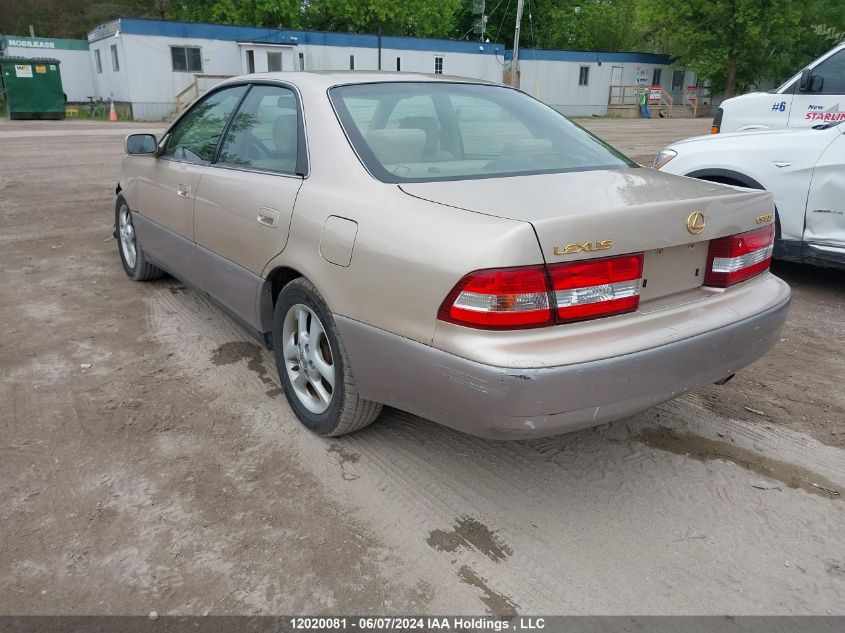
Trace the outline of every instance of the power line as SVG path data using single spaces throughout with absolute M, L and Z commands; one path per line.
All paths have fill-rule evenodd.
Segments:
M 511 0 L 508 0 L 504 13 L 496 34 L 496 40 L 499 41 L 500 39 L 501 30 L 511 2 Z M 501 0 L 500 1 L 499 5 L 501 4 Z

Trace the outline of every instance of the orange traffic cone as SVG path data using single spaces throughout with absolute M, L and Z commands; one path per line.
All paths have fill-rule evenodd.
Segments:
M 118 121 L 118 118 L 113 100 L 111 100 L 110 104 L 109 121 L 114 122 Z

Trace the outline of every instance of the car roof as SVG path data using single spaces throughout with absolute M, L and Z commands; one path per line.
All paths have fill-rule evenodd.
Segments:
M 263 73 L 256 73 L 234 77 L 225 82 L 278 80 L 291 83 L 300 87 L 328 88 L 341 85 L 393 82 L 453 82 L 492 85 L 502 85 L 495 82 L 465 77 L 436 74 L 384 71 L 362 71 L 351 70 L 347 71 L 290 71 Z

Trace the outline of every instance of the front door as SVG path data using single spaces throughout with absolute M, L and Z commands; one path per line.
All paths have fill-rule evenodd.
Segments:
M 137 193 L 133 200 L 133 212 L 141 216 L 135 223 L 139 241 L 154 259 L 162 263 L 168 271 L 188 282 L 198 284 L 199 280 L 193 253 L 194 231 L 194 198 L 200 182 L 212 159 L 225 125 L 246 90 L 246 86 L 235 86 L 211 93 L 196 104 L 175 124 L 166 137 L 164 150 L 157 159 L 139 162 Z
M 841 50 L 819 63 L 812 69 L 809 89 L 803 92 L 798 89 L 796 80 L 794 94 L 789 114 L 789 127 L 808 127 L 833 121 L 845 120 L 845 50 Z
M 200 184 L 195 206 L 194 226 L 198 261 L 204 289 L 250 325 L 257 325 L 257 298 L 264 266 L 285 248 L 296 197 L 303 180 L 305 151 L 301 151 L 303 133 L 296 95 L 292 90 L 281 85 L 257 84 L 251 88 L 234 117 L 221 146 L 219 157 Z
M 612 70 L 611 75 L 611 85 L 618 85 L 622 84 L 623 71 L 623 67 L 617 66 L 613 66 L 611 70 Z
M 845 256 L 845 177 L 845 133 L 841 133 L 823 152 L 813 171 L 805 218 L 804 242 L 822 251 L 821 256 L 828 255 L 831 248 L 841 257 Z
M 621 105 L 624 101 L 624 90 L 621 86 L 623 79 L 623 68 L 619 66 L 613 66 L 611 69 L 611 84 L 608 103 L 610 105 Z

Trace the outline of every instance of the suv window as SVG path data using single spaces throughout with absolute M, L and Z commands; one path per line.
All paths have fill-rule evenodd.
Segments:
M 228 120 L 246 90 L 246 86 L 233 86 L 213 93 L 195 105 L 191 109 L 177 124 L 171 131 L 163 156 L 186 162 L 197 163 L 210 162 L 213 158 L 219 139 Z
M 845 50 L 841 50 L 814 68 L 812 72 L 815 84 L 820 80 L 814 78 L 821 78 L 821 85 L 819 89 L 815 94 L 828 95 L 838 95 L 845 94 Z

